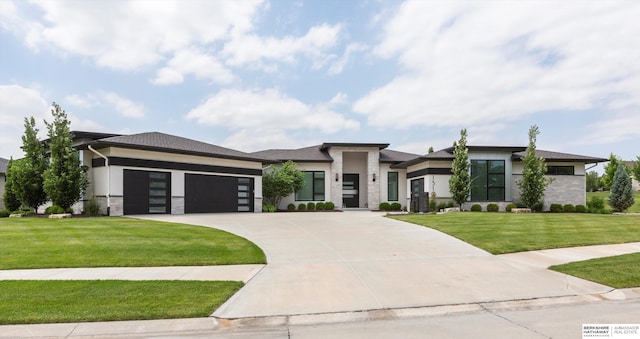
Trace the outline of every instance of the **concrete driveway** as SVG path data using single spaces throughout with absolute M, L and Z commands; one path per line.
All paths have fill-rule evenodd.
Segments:
M 321 213 L 210 214 L 147 216 L 143 218 L 215 227 L 244 237 L 259 245 L 266 252 L 268 264 L 235 295 L 215 312 L 213 316 L 230 319 L 253 317 L 331 313 L 368 310 L 477 303 L 550 297 L 607 293 L 611 288 L 499 256 L 494 256 L 457 239 L 431 229 L 386 218 L 381 213 L 363 212 Z

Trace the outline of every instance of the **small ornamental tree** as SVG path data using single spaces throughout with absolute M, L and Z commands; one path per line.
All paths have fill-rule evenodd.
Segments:
M 470 194 L 470 186 L 471 182 L 469 170 L 469 162 L 467 144 L 467 130 L 463 129 L 460 133 L 460 138 L 458 142 L 454 142 L 454 159 L 452 165 L 452 175 L 449 181 L 449 189 L 452 195 L 453 200 L 459 205 L 461 210 L 463 205 L 467 200 Z
M 626 166 L 618 166 L 618 167 L 614 176 L 609 199 L 609 205 L 617 212 L 622 212 L 630 207 L 634 204 L 634 199 L 631 179 L 626 170 Z
M 601 179 L 596 171 L 591 171 L 586 174 L 586 191 L 589 192 L 593 192 L 597 190 L 597 189 L 601 187 Z
M 25 118 L 25 132 L 22 138 L 23 146 L 22 146 L 25 156 L 23 159 L 17 160 L 14 164 L 14 173 L 17 185 L 14 188 L 15 195 L 21 201 L 22 205 L 32 208 L 37 211 L 38 207 L 44 204 L 48 199 L 43 187 L 44 182 L 43 175 L 47 167 L 48 160 L 46 154 L 46 150 L 37 137 L 38 129 L 36 128 L 35 120 L 32 116 L 30 119 Z
M 15 162 L 11 157 L 7 166 L 5 177 L 5 184 L 3 196 L 4 208 L 11 212 L 18 210 L 21 206 L 21 202 L 17 197 L 15 193 L 16 179 L 14 174 L 15 166 L 14 168 Z
M 65 112 L 54 101 L 52 112 L 54 118 L 53 122 L 49 123 L 45 121 L 48 131 L 50 155 L 50 163 L 49 167 L 44 174 L 44 189 L 53 204 L 61 207 L 66 211 L 75 203 L 80 200 L 87 185 L 86 171 L 86 167 L 81 165 L 78 153 L 72 146 L 72 138 L 70 128 L 70 123 Z
M 544 196 L 545 189 L 549 185 L 551 181 L 545 177 L 547 167 L 544 158 L 536 156 L 536 142 L 537 136 L 540 132 L 538 126 L 532 125 L 529 131 L 529 143 L 527 147 L 527 152 L 523 160 L 523 167 L 522 180 L 517 181 L 517 185 L 520 190 L 520 199 L 525 206 L 533 210 L 535 206 L 541 203 Z
M 623 160 L 611 152 L 608 164 L 604 166 L 604 173 L 602 177 L 602 183 L 607 189 L 611 189 L 613 182 L 613 180 L 619 166 L 626 166 Z
M 271 204 L 277 208 L 283 198 L 301 189 L 304 184 L 304 173 L 298 169 L 296 163 L 288 160 L 279 167 L 275 167 L 265 171 L 262 178 L 263 182 L 263 196 L 267 204 Z

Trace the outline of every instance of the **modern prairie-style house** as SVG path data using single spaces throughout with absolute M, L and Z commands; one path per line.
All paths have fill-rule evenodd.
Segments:
M 283 200 L 278 208 L 285 209 L 287 205 L 311 202 L 333 202 L 337 209 L 361 209 L 376 210 L 382 202 L 396 202 L 415 212 L 427 212 L 429 198 L 435 196 L 439 203 L 451 200 L 448 185 L 454 156 L 452 147 L 421 156 L 388 149 L 389 144 L 365 143 L 329 143 L 296 149 L 274 149 L 251 153 L 247 153 L 185 138 L 156 132 L 128 135 L 82 132 L 74 132 L 74 146 L 79 150 L 83 164 L 88 167 L 89 186 L 85 195 L 86 199 L 93 197 L 100 203 L 102 213 L 110 215 L 210 213 L 233 212 L 262 212 L 262 172 L 289 160 L 296 162 L 305 175 L 305 184 L 303 188 Z M 509 203 L 518 201 L 519 193 L 516 183 L 521 177 L 526 147 L 482 146 L 468 146 L 473 182 L 470 198 L 466 205 L 497 203 L 503 209 Z M 585 175 L 588 165 L 608 161 L 601 158 L 538 150 L 538 155 L 546 159 L 549 177 L 554 180 L 546 190 L 544 204 L 546 210 L 551 203 L 567 204 L 586 204 Z M 81 203 L 75 208 L 78 212 L 83 208 Z

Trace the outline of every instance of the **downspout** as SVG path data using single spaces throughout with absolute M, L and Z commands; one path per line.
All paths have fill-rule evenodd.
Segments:
M 110 214 L 110 174 L 109 161 L 107 157 L 97 151 L 90 145 L 88 145 L 88 149 L 97 155 L 105 160 L 105 165 L 107 169 L 107 191 L 106 195 L 107 201 L 107 216 L 111 215 Z

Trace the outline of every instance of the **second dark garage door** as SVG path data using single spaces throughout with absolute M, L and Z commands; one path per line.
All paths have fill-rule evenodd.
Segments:
M 185 213 L 212 213 L 235 212 L 252 212 L 254 208 L 253 203 L 254 179 L 252 178 L 221 176 L 213 175 L 185 174 Z

